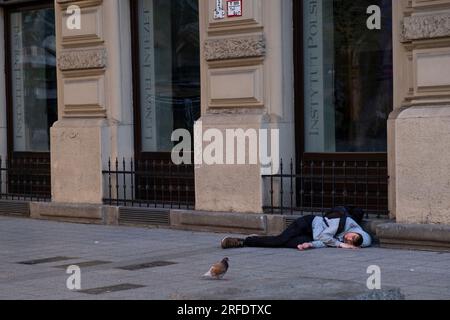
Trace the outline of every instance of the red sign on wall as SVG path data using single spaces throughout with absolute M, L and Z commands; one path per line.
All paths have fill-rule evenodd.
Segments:
M 227 1 L 227 16 L 230 17 L 241 17 L 242 15 L 242 0 L 229 0 L 231 1 Z

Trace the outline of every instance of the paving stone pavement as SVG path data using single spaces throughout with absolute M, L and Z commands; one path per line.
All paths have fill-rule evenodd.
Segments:
M 203 233 L 172 230 L 73 224 L 5 217 L 0 217 L 0 300 L 205 300 L 309 300 L 314 299 L 351 300 L 403 299 L 450 300 L 450 253 L 391 250 L 372 248 L 350 251 L 339 249 L 325 249 L 302 252 L 286 249 L 260 249 L 246 248 L 223 251 L 220 247 L 220 241 L 226 234 Z M 226 256 L 230 257 L 230 269 L 222 281 L 204 280 L 202 276 L 212 264 Z M 66 283 L 70 276 L 62 266 L 82 264 L 87 263 L 81 270 L 81 292 L 68 290 Z M 374 265 L 381 268 L 381 291 L 372 291 L 367 288 L 368 267 Z M 93 294 L 90 290 L 120 285 L 135 285 L 128 290 Z M 56 257 L 55 261 L 24 264 L 19 263 Z M 123 267 L 140 265 L 145 264 L 144 269 L 124 270 Z

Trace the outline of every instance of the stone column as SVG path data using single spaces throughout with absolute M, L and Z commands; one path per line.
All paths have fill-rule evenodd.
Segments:
M 7 79 L 5 77 L 5 43 L 3 35 L 4 35 L 4 12 L 2 8 L 0 8 L 0 70 L 0 124 L 0 157 L 5 160 L 7 153 L 7 132 L 6 109 L 6 83 Z
M 58 203 L 101 204 L 104 194 L 102 171 L 105 167 L 109 157 L 131 157 L 133 152 L 132 117 L 131 61 L 129 7 L 129 2 L 120 0 L 86 0 L 82 1 L 56 0 L 56 22 L 58 66 L 58 97 L 59 119 L 51 130 L 52 201 Z M 77 5 L 81 10 L 81 29 L 69 29 L 66 22 L 70 17 L 66 9 L 72 5 Z
M 450 224 L 450 63 L 450 1 L 418 0 L 394 1 L 394 11 L 395 103 L 396 109 L 390 117 L 390 156 L 395 196 L 392 206 L 395 210 L 397 223 Z
M 202 114 L 201 121 L 203 134 L 207 129 L 218 129 L 225 138 L 227 129 L 257 130 L 267 128 L 280 129 L 280 140 L 281 156 L 290 160 L 294 154 L 293 68 L 292 27 L 292 1 L 288 0 L 277 1 L 267 0 L 259 0 L 243 1 L 242 16 L 236 17 L 227 17 L 227 1 L 200 1 L 200 19 L 202 75 Z M 262 212 L 264 197 L 264 188 L 261 173 L 261 165 L 224 165 L 220 164 L 196 166 L 196 209 L 206 211 L 242 212 L 257 213 Z M 214 12 L 219 3 L 223 3 L 225 13 L 223 18 L 215 19 Z

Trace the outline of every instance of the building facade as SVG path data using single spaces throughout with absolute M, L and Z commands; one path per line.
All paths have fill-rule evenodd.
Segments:
M 31 203 L 31 216 L 87 221 L 93 216 L 114 223 L 119 218 L 111 207 L 145 202 L 173 204 L 175 198 L 191 209 L 184 217 L 172 216 L 172 221 L 195 219 L 207 225 L 259 224 L 264 212 L 313 212 L 338 204 L 358 205 L 376 214 L 385 213 L 399 224 L 450 225 L 450 182 L 448 124 L 450 113 L 450 1 L 444 0 L 334 0 L 162 1 L 156 0 L 6 1 L 2 3 L 0 61 L 5 76 L 0 79 L 0 154 L 3 159 L 11 159 L 1 181 L 3 198 L 25 193 Z M 279 147 L 284 166 L 272 175 L 262 174 L 264 163 L 229 165 L 221 161 L 178 167 L 171 165 L 172 133 L 178 129 L 186 130 L 207 150 L 214 138 L 207 135 L 213 131 L 227 137 L 227 130 L 278 130 L 271 142 Z M 140 171 L 162 172 L 166 179 L 146 175 Z M 23 178 L 32 167 L 42 170 Z M 47 203 L 39 203 L 39 198 L 48 199 Z M 223 213 L 219 218 L 209 212 Z

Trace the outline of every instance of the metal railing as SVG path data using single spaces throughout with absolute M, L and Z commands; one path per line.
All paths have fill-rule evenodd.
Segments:
M 112 161 L 111 158 L 108 162 L 108 169 L 102 171 L 107 195 L 104 199 L 104 203 L 108 205 L 154 208 L 191 209 L 195 208 L 195 196 L 194 167 L 187 165 L 175 165 L 171 161 L 161 160 L 137 160 L 133 159 L 127 160 L 124 159 Z
M 374 215 L 378 218 L 389 216 L 388 203 L 388 184 L 389 180 L 386 161 L 363 161 L 359 160 L 353 161 L 334 160 L 312 161 L 301 161 L 297 167 L 291 159 L 287 169 L 281 160 L 280 174 L 263 176 L 266 195 L 265 212 L 270 214 L 293 215 L 299 215 L 323 213 L 332 208 L 339 206 L 349 206 L 363 208 L 367 216 Z
M 4 160 L 0 157 L 0 200 L 23 201 L 40 201 L 44 202 L 51 201 L 51 186 L 50 163 L 50 159 L 40 158 L 28 158 L 8 159 Z

